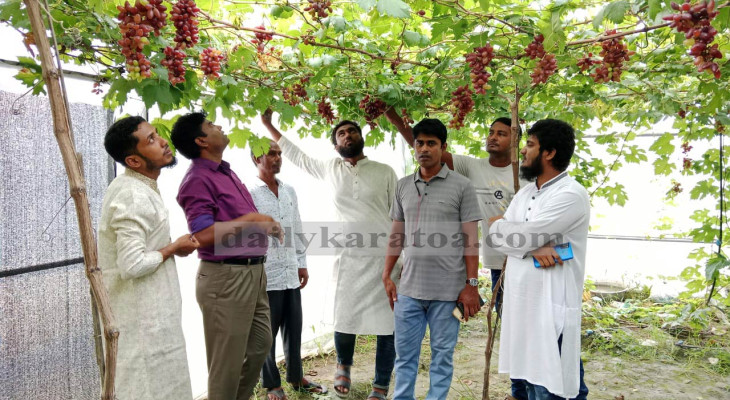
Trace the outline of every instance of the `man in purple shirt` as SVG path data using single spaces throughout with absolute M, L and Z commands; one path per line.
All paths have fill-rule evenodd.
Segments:
M 196 283 L 196 297 L 202 312 L 208 369 L 208 400 L 243 400 L 251 397 L 272 341 L 269 305 L 266 291 L 267 285 L 263 266 L 268 245 L 265 235 L 283 236 L 280 225 L 268 215 L 259 214 L 249 192 L 221 155 L 230 141 L 223 131 L 202 113 L 192 113 L 180 117 L 173 126 L 171 139 L 176 149 L 192 162 L 180 186 L 177 201 L 184 210 L 190 231 L 199 241 L 198 255 L 201 260 Z

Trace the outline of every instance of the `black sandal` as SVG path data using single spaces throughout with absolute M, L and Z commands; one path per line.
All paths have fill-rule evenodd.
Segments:
M 324 394 L 328 393 L 328 389 L 324 386 L 318 383 L 306 380 L 306 384 L 294 385 L 292 383 L 292 387 L 299 392 L 303 393 L 316 394 Z
M 346 366 L 338 364 L 333 385 L 334 389 L 336 395 L 341 398 L 345 398 L 349 396 L 351 384 L 350 373 L 350 366 Z M 341 391 L 338 387 L 346 388 L 347 392 Z

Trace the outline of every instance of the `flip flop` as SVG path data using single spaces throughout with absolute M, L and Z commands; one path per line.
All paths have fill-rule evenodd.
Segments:
M 368 396 L 367 399 L 387 400 L 387 391 L 386 393 L 382 393 L 374 390 L 372 390 Z
M 336 396 L 342 398 L 346 398 L 349 396 L 351 384 L 350 373 L 350 366 L 338 365 L 336 372 L 333 386 Z M 339 387 L 346 388 L 348 392 L 344 392 L 337 388 Z
M 318 383 L 309 381 L 305 384 L 301 384 L 297 386 L 291 385 L 294 389 L 302 393 L 320 394 L 324 394 L 328 393 L 328 389 L 324 386 Z
M 287 398 L 283 389 L 284 388 L 277 388 L 279 389 L 275 389 L 267 390 L 267 399 L 271 398 L 268 396 L 273 395 L 276 399 L 277 400 L 286 400 Z

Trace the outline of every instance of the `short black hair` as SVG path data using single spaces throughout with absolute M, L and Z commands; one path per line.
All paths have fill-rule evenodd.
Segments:
M 205 137 L 206 135 L 202 130 L 202 126 L 206 118 L 205 112 L 194 112 L 182 116 L 175 122 L 172 129 L 170 138 L 176 150 L 189 159 L 199 158 L 201 153 L 200 146 L 194 141 L 198 137 Z
M 333 145 L 337 145 L 336 138 L 336 133 L 339 128 L 345 125 L 352 125 L 357 129 L 358 133 L 362 136 L 362 132 L 361 128 L 356 122 L 348 120 L 343 120 L 338 123 L 333 129 L 331 133 L 331 141 Z
M 436 136 L 440 140 L 442 144 L 446 143 L 447 137 L 447 128 L 440 120 L 436 119 L 429 118 L 425 118 L 416 124 L 412 129 L 414 140 L 416 140 L 420 134 L 426 134 Z
M 142 122 L 146 122 L 145 119 L 139 116 L 130 116 L 118 120 L 109 127 L 105 135 L 104 146 L 108 154 L 117 162 L 126 167 L 125 159 L 129 156 L 137 153 L 136 147 L 138 143 L 138 139 L 134 136 L 134 133 Z
M 506 125 L 509 127 L 511 127 L 512 122 L 511 118 L 505 117 L 502 117 L 495 119 L 491 125 L 490 124 L 490 129 L 494 124 L 498 123 L 501 123 Z M 519 124 L 517 125 L 518 129 L 518 141 L 520 137 L 521 139 L 522 133 L 522 129 L 520 125 Z
M 540 152 L 556 150 L 556 154 L 552 160 L 553 167 L 559 171 L 565 171 L 569 165 L 575 148 L 575 133 L 573 127 L 566 122 L 555 119 L 544 119 L 536 122 L 528 131 L 528 135 L 537 137 L 540 147 Z

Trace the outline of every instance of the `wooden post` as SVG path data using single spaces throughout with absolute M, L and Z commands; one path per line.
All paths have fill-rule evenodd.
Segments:
M 103 323 L 106 349 L 104 375 L 101 400 L 115 400 L 114 383 L 116 365 L 118 332 L 111 309 L 107 292 L 102 280 L 101 271 L 98 267 L 98 260 L 95 240 L 84 177 L 71 134 L 68 107 L 60 82 L 59 72 L 54 63 L 46 32 L 39 2 L 35 0 L 23 0 L 27 11 L 40 57 L 44 80 L 50 103 L 53 121 L 54 131 L 60 150 L 69 181 L 70 193 L 74 200 L 80 231 L 86 274 Z
M 506 273 L 506 261 L 503 267 L 503 271 L 495 286 L 487 313 L 487 317 L 488 337 L 485 352 L 485 360 L 484 381 L 482 393 L 482 400 L 489 400 L 489 387 L 491 360 L 497 329 L 499 325 L 500 316 L 499 312 L 492 327 L 492 311 L 496 302 L 496 294 L 502 286 Z M 513 173 L 513 178 L 515 193 L 520 190 L 519 175 L 519 102 L 522 95 L 517 86 L 515 88 L 515 100 L 510 103 L 511 119 L 511 145 L 510 150 Z

